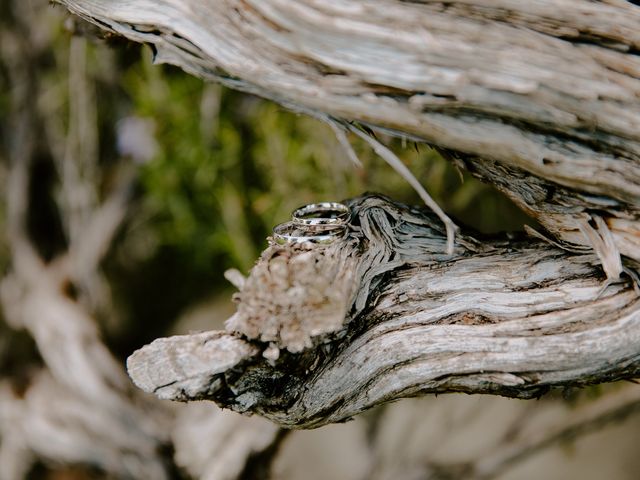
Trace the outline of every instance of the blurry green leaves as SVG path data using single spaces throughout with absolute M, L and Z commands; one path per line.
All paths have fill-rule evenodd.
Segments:
M 141 167 L 141 180 L 144 190 L 143 201 L 161 245 L 177 248 L 195 270 L 219 271 L 231 266 L 248 270 L 257 257 L 272 226 L 287 219 L 293 209 L 305 203 L 323 200 L 338 200 L 370 191 L 379 191 L 411 204 L 421 202 L 406 182 L 373 153 L 364 143 L 352 137 L 353 147 L 365 166 L 359 170 L 351 164 L 329 127 L 309 117 L 295 115 L 275 104 L 205 83 L 174 68 L 153 66 L 147 56 L 125 71 L 123 84 L 133 104 L 133 115 L 155 121 L 155 136 L 160 148 L 156 156 Z M 462 183 L 458 172 L 430 148 L 387 138 L 382 138 L 402 159 L 445 209 L 481 230 L 494 231 L 504 227 L 520 228 L 524 216 L 495 191 L 467 176 Z
M 143 188 L 143 208 L 149 211 L 153 229 L 159 238 L 159 245 L 177 248 L 193 269 L 211 270 L 217 267 L 215 263 L 227 253 L 231 253 L 227 236 L 223 228 L 221 204 L 229 195 L 224 176 L 225 170 L 234 168 L 241 151 L 241 141 L 237 130 L 224 122 L 215 123 L 220 126 L 212 136 L 209 132 L 203 133 L 201 127 L 200 104 L 205 86 L 201 81 L 189 76 L 152 66 L 147 57 L 125 72 L 124 86 L 132 101 L 135 115 L 145 118 L 151 118 L 155 123 L 155 136 L 159 146 L 157 154 L 152 160 L 141 166 L 141 181 Z M 236 255 L 232 263 L 247 266 L 247 260 Z M 242 206 L 242 199 L 230 200 Z
M 263 247 L 272 225 L 288 217 L 291 210 L 303 203 L 324 199 L 341 198 L 358 193 L 357 183 L 349 180 L 354 177 L 342 160 L 330 130 L 316 121 L 285 112 L 274 104 L 209 85 L 169 67 L 153 67 L 147 57 L 125 72 L 123 83 L 133 105 L 133 116 L 155 120 L 155 140 L 160 147 L 156 157 L 141 166 L 142 201 L 161 245 L 177 248 L 194 269 L 219 270 L 232 265 L 248 271 Z
M 293 210 L 303 204 L 325 200 L 337 200 L 361 193 L 355 172 L 336 142 L 330 129 L 317 121 L 308 117 L 295 115 L 270 102 L 260 102 L 256 112 L 255 132 L 256 140 L 252 153 L 269 189 L 261 192 L 256 192 L 257 211 L 272 225 L 287 219 Z

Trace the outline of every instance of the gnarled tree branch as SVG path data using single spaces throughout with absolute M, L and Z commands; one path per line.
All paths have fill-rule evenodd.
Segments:
M 311 427 L 342 420 L 378 403 L 428 392 L 485 392 L 528 398 L 556 385 L 581 385 L 637 375 L 640 355 L 640 313 L 637 295 L 622 273 L 635 277 L 640 250 L 640 7 L 625 1 L 516 2 L 508 0 L 481 0 L 405 2 L 393 0 L 329 1 L 235 0 L 194 2 L 131 0 L 58 0 L 75 13 L 108 30 L 153 46 L 157 61 L 175 64 L 195 75 L 263 96 L 337 125 L 354 122 L 430 144 L 480 178 L 494 184 L 540 222 L 551 244 L 521 239 L 481 241 L 460 234 L 452 257 L 443 254 L 446 240 L 433 217 L 375 196 L 353 200 L 352 230 L 348 239 L 324 249 L 269 247 L 239 294 L 238 312 L 229 322 L 229 331 L 161 339 L 135 353 L 129 360 L 129 372 L 139 386 L 164 398 L 185 400 L 207 398 L 238 411 L 260 413 L 288 427 Z
M 552 386 L 582 385 L 636 376 L 640 371 L 640 300 L 629 282 L 603 286 L 605 278 L 593 253 L 576 254 L 529 241 L 506 240 L 483 243 L 462 235 L 451 258 L 442 253 L 446 238 L 435 217 L 377 196 L 353 199 L 350 237 L 325 248 L 269 246 L 240 291 L 238 311 L 228 322 L 229 332 L 213 332 L 159 339 L 131 355 L 127 366 L 136 385 L 163 398 L 181 400 L 209 399 L 235 411 L 259 413 L 287 427 L 309 428 L 343 420 L 377 404 L 417 394 L 447 392 L 490 393 L 523 398 L 537 397 Z
M 640 260 L 640 230 L 637 224 L 640 200 L 640 45 L 640 7 L 626 1 L 594 2 L 579 0 L 556 2 L 518 2 L 507 0 L 484 0 L 404 2 L 393 0 L 361 0 L 357 2 L 308 0 L 293 3 L 280 0 L 153 1 L 58 0 L 73 12 L 106 29 L 153 46 L 157 61 L 175 64 L 193 74 L 272 99 L 315 116 L 361 122 L 453 152 L 462 164 L 476 175 L 502 189 L 560 240 L 592 247 L 577 225 L 596 211 L 605 220 L 620 253 Z

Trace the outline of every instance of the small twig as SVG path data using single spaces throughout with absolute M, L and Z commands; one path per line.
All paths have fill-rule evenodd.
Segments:
M 9 168 L 6 184 L 6 231 L 15 272 L 26 278 L 37 278 L 43 269 L 43 263 L 29 237 L 27 229 L 27 222 L 29 207 L 29 186 L 31 179 L 31 162 L 36 146 L 35 130 L 36 126 L 35 116 L 30 100 L 32 98 L 34 85 L 25 65 L 24 53 L 18 46 L 24 43 L 9 31 L 4 31 L 0 40 L 0 57 L 8 67 L 12 86 L 10 98 L 11 102 L 10 122 L 13 126 L 10 145 L 8 152 Z
M 374 138 L 363 132 L 354 126 L 349 125 L 349 129 L 358 136 L 367 142 L 381 158 L 382 158 L 398 173 L 409 183 L 428 207 L 431 208 L 444 224 L 447 236 L 447 254 L 452 255 L 455 241 L 455 235 L 459 228 L 445 213 L 440 207 L 432 198 L 418 180 L 394 153 Z
M 132 171 L 126 171 L 122 173 L 122 178 L 106 200 L 101 205 L 92 207 L 91 215 L 83 226 L 83 235 L 76 238 L 69 250 L 74 276 L 78 279 L 86 279 L 98 272 L 100 263 L 112 243 L 113 239 L 125 216 L 129 205 L 136 174 Z
M 319 117 L 330 126 L 334 133 L 338 141 L 343 148 L 346 154 L 347 158 L 357 167 L 362 167 L 362 163 L 357 156 L 350 143 L 343 129 L 333 120 L 327 116 Z
M 225 279 L 231 283 L 235 287 L 240 290 L 242 289 L 246 281 L 246 277 L 238 270 L 234 268 L 224 270 L 224 274 Z
M 587 219 L 580 218 L 577 223 L 579 229 L 583 234 L 586 240 L 590 243 L 601 262 L 603 268 L 609 280 L 614 282 L 619 280 L 623 270 L 620 254 L 610 231 L 604 220 L 599 215 L 590 215 L 595 222 L 596 228 L 592 227 Z
M 97 181 L 97 160 L 98 156 L 96 124 L 96 111 L 95 98 L 88 83 L 86 39 L 74 37 L 71 42 L 69 50 L 69 125 L 65 140 L 64 153 L 62 157 L 53 156 L 61 178 L 60 191 L 62 198 L 60 202 L 60 211 L 71 244 L 73 245 L 85 236 L 85 229 L 92 216 L 98 202 L 96 189 Z

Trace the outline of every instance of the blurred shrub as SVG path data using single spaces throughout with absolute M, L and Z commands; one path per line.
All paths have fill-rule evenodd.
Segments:
M 328 127 L 313 119 L 293 114 L 272 103 L 218 87 L 214 87 L 171 67 L 152 66 L 148 54 L 123 74 L 123 85 L 131 100 L 134 115 L 155 119 L 156 138 L 160 146 L 157 156 L 140 168 L 144 189 L 143 204 L 152 213 L 151 219 L 161 244 L 175 247 L 188 257 L 192 268 L 224 268 L 234 266 L 247 271 L 265 244 L 264 239 L 273 225 L 286 219 L 294 208 L 305 203 L 327 199 L 335 200 L 357 195 L 365 191 L 378 191 L 408 202 L 421 202 L 405 181 L 378 158 L 362 142 L 352 139 L 365 168 L 360 170 L 352 166 Z M 385 139 L 425 184 L 430 192 L 445 208 L 482 231 L 520 228 L 523 216 L 491 188 L 461 174 L 429 148 L 411 143 L 403 146 L 400 140 Z
M 265 238 L 274 224 L 287 220 L 292 210 L 302 204 L 324 200 L 338 200 L 374 190 L 408 203 L 421 203 L 408 184 L 357 138 L 350 139 L 364 167 L 354 168 L 328 127 L 311 118 L 296 115 L 273 103 L 203 82 L 172 66 L 153 66 L 148 49 L 120 41 L 110 45 L 91 36 L 84 52 L 87 98 L 95 104 L 88 131 L 97 131 L 97 164 L 101 170 L 97 192 L 108 192 L 112 174 L 124 161 L 135 164 L 139 174 L 139 191 L 124 229 L 118 237 L 105 266 L 122 315 L 120 333 L 129 343 L 123 351 L 163 332 L 185 307 L 225 285 L 222 272 L 232 266 L 247 272 L 266 244 Z M 520 228 L 525 216 L 491 188 L 465 175 L 462 183 L 460 173 L 429 148 L 389 138 L 381 137 L 404 161 L 446 211 L 484 232 Z M 72 56 L 71 34 L 63 28 L 64 12 L 60 9 L 34 10 L 34 19 L 43 25 L 39 46 L 43 51 L 37 64 L 32 66 L 41 86 L 37 102 L 46 126 L 40 150 L 54 152 L 64 148 L 69 127 L 71 90 L 69 78 L 70 63 L 79 59 Z M 35 223 L 43 227 L 34 232 L 44 240 L 62 237 L 59 222 L 43 210 Z M 5 133 L 4 147 L 8 147 L 9 87 L 0 89 L 0 130 Z M 54 197 L 56 177 L 53 173 L 44 193 Z M 0 81 L 7 83 L 7 66 L 0 66 Z M 133 129 L 126 139 L 122 138 L 122 128 Z M 8 254 L 0 241 L 0 255 Z M 83 23 L 75 31 L 87 31 Z M 53 161 L 45 154 L 42 162 Z M 138 134 L 140 145 L 134 145 Z

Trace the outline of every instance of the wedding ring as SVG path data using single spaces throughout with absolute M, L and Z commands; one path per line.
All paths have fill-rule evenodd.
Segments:
M 343 238 L 347 231 L 346 225 L 333 225 L 318 231 L 311 231 L 305 228 L 301 225 L 294 222 L 288 222 L 277 225 L 273 229 L 272 241 L 280 245 L 292 244 L 309 243 L 317 245 L 327 245 L 332 243 L 336 240 Z
M 324 202 L 307 205 L 299 208 L 293 212 L 292 218 L 294 223 L 305 226 L 325 229 L 334 226 L 344 225 L 348 222 L 350 215 L 350 210 L 347 206 L 337 202 Z

